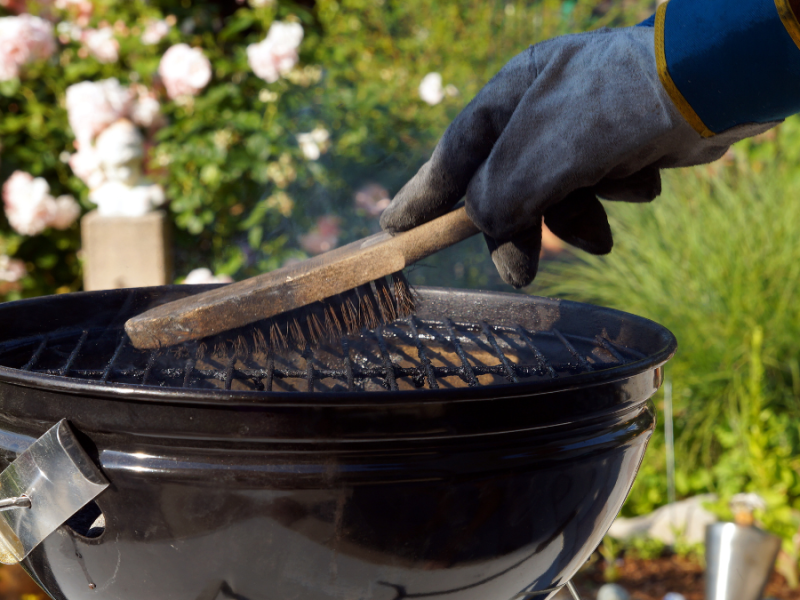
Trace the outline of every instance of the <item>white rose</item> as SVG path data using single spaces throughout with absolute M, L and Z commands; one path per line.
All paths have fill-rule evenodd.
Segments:
M 18 76 L 21 67 L 35 60 L 43 60 L 49 58 L 55 52 L 56 48 L 53 26 L 43 19 L 27 14 L 0 18 L 0 80 L 7 80 Z
M 171 27 L 166 20 L 150 20 L 147 24 L 141 38 L 141 43 L 148 45 L 154 45 L 160 42 L 170 31 Z
M 81 212 L 80 206 L 72 195 L 62 195 L 54 200 L 54 210 L 50 220 L 49 225 L 55 229 L 64 230 L 70 227 L 78 218 Z
M 20 234 L 32 236 L 42 232 L 50 223 L 55 213 L 55 201 L 50 194 L 49 184 L 42 178 L 33 178 L 30 174 L 16 170 L 3 186 L 3 197 L 5 213 L 12 228 Z
M 82 37 L 84 44 L 91 54 L 101 63 L 114 63 L 118 61 L 119 55 L 119 43 L 114 37 L 114 33 L 112 27 L 106 27 L 99 29 L 88 29 L 83 32 Z
M 139 96 L 131 108 L 131 117 L 134 123 L 146 128 L 150 127 L 158 123 L 161 119 L 161 106 L 159 102 L 154 96 L 148 94 Z
M 228 275 L 214 275 L 210 269 L 206 268 L 199 268 L 191 271 L 186 277 L 183 282 L 183 284 L 192 284 L 196 285 L 201 284 L 230 283 L 234 280 Z
M 247 49 L 248 63 L 256 75 L 269 83 L 274 83 L 283 75 L 289 72 L 297 63 L 299 59 L 297 50 L 301 44 L 304 34 L 302 26 L 297 23 L 285 23 L 277 21 L 271 25 L 266 38 L 262 42 L 249 45 Z
M 431 105 L 435 105 L 441 102 L 445 95 L 441 74 L 434 72 L 430 72 L 422 80 L 419 86 L 419 94 L 421 99 L 425 102 Z
M 195 96 L 210 82 L 212 73 L 210 63 L 201 50 L 192 48 L 186 44 L 178 44 L 169 48 L 162 57 L 158 71 L 170 98 L 175 99 L 182 96 Z
M 21 279 L 28 273 L 23 260 L 11 258 L 5 255 L 0 255 L 0 280 L 8 282 L 15 282 Z
M 328 150 L 329 132 L 323 128 L 319 127 L 310 132 L 298 134 L 296 137 L 301 150 L 308 160 L 316 160 L 320 158 L 321 154 Z
M 89 144 L 102 131 L 111 124 L 129 114 L 133 98 L 131 91 L 126 87 L 121 85 L 117 79 L 113 78 L 96 82 L 87 81 L 69 86 L 66 91 L 66 105 L 70 125 L 80 145 Z

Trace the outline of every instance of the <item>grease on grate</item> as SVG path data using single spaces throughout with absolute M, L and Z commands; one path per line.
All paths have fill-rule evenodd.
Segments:
M 141 351 L 134 348 L 122 331 L 105 329 L 60 331 L 48 336 L 13 341 L 0 345 L 0 364 L 37 373 L 95 381 L 103 385 L 119 384 L 152 385 L 175 388 L 216 389 L 238 391 L 312 392 L 407 390 L 423 388 L 441 389 L 486 386 L 561 377 L 618 366 L 639 357 L 604 338 L 593 339 L 563 334 L 557 330 L 534 332 L 517 325 L 492 326 L 487 323 L 454 323 L 450 320 L 426 321 L 411 317 L 313 348 L 278 348 L 275 352 L 264 346 L 231 343 L 219 345 L 211 352 L 203 345 L 187 345 L 162 351 Z

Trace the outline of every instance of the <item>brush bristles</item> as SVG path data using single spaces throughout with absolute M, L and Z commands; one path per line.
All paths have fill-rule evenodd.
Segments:
M 412 314 L 415 309 L 414 293 L 402 272 L 391 275 L 391 281 L 383 278 L 330 298 L 263 321 L 198 342 L 194 356 L 200 361 L 207 355 L 216 360 L 234 357 L 244 358 L 249 355 L 267 356 L 271 349 L 281 350 L 295 348 L 301 351 L 359 333 L 365 328 L 372 329 Z M 188 350 L 184 347 L 178 347 L 173 351 L 188 355 Z

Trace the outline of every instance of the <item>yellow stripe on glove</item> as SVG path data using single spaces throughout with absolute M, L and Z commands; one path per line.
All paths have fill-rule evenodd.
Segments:
M 675 84 L 668 70 L 665 49 L 665 41 L 664 32 L 667 8 L 669 3 L 665 2 L 659 6 L 656 13 L 655 30 L 655 52 L 657 68 L 661 82 L 678 110 L 686 120 L 702 137 L 707 138 L 716 135 L 704 123 L 682 94 Z M 775 0 L 777 3 L 786 1 L 788 6 L 788 0 Z M 800 24 L 798 24 L 798 34 L 800 34 Z M 791 13 L 793 19 L 795 14 Z

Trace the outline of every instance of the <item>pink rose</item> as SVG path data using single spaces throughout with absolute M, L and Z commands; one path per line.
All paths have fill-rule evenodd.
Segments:
M 83 34 L 83 30 L 75 23 L 68 21 L 62 21 L 56 25 L 56 30 L 58 34 L 58 38 L 61 43 L 66 45 L 73 41 L 81 41 Z
M 170 24 L 165 20 L 155 20 L 155 19 L 148 22 L 141 36 L 141 42 L 146 45 L 154 45 L 160 42 L 169 32 L 171 28 Z
M 47 227 L 55 212 L 54 198 L 49 194 L 50 189 L 48 183 L 42 178 L 33 178 L 30 174 L 16 170 L 3 186 L 3 197 L 5 212 L 11 227 L 19 233 L 25 235 L 36 235 Z
M 355 195 L 355 202 L 356 206 L 364 210 L 369 216 L 376 217 L 381 214 L 386 207 L 388 207 L 390 200 L 388 191 L 382 186 L 376 183 L 370 183 L 361 188 Z
M 209 83 L 212 73 L 210 63 L 201 50 L 192 48 L 186 44 L 177 44 L 169 48 L 162 57 L 158 71 L 166 89 L 168 96 L 173 99 L 183 96 L 195 96 Z
M 88 24 L 93 12 L 94 7 L 91 0 L 55 0 L 55 7 L 60 10 L 65 10 L 71 12 L 75 18 L 79 27 L 86 27 Z
M 72 195 L 62 195 L 54 200 L 54 206 L 52 214 L 48 224 L 55 229 L 64 230 L 70 227 L 78 218 L 81 212 L 80 206 Z
M 117 79 L 109 79 L 98 82 L 84 82 L 67 87 L 66 94 L 66 104 L 69 122 L 78 141 L 79 145 L 89 144 L 106 127 L 129 114 L 133 98 L 132 94 L 128 88 L 121 85 Z
M 52 25 L 43 19 L 27 14 L 17 16 L 0 18 L 0 80 L 6 80 L 19 76 L 20 68 L 29 63 L 36 60 L 44 60 L 52 56 L 56 49 L 55 39 Z
M 271 25 L 266 38 L 262 42 L 249 45 L 247 49 L 248 63 L 258 77 L 270 83 L 274 83 L 283 75 L 289 72 L 297 63 L 299 59 L 297 50 L 303 38 L 304 33 L 301 25 L 297 23 L 284 23 L 276 20 Z
M 23 261 L 19 259 L 11 258 L 6 255 L 0 255 L 0 281 L 11 282 L 15 282 L 20 280 L 27 274 L 27 270 Z
M 55 200 L 50 194 L 49 184 L 42 178 L 33 178 L 30 174 L 16 170 L 3 186 L 3 197 L 5 212 L 8 220 L 13 229 L 24 235 L 36 235 L 48 227 L 54 227 L 58 229 L 65 229 L 72 225 L 80 215 L 80 207 L 72 196 L 61 196 Z
M 307 234 L 300 236 L 299 241 L 302 248 L 307 252 L 311 254 L 321 254 L 337 247 L 339 241 L 340 227 L 339 228 L 340 218 L 329 215 L 318 218 L 316 227 Z
M 134 86 L 137 96 L 131 108 L 130 116 L 132 121 L 136 124 L 142 127 L 147 128 L 162 124 L 161 106 L 154 94 L 143 85 Z
M 19 76 L 19 66 L 12 56 L 4 54 L 0 51 L 0 81 L 7 81 L 15 78 Z
M 119 43 L 114 37 L 114 30 L 110 27 L 105 27 L 100 29 L 86 29 L 82 35 L 82 41 L 92 56 L 102 63 L 114 63 L 118 61 L 119 57 Z

